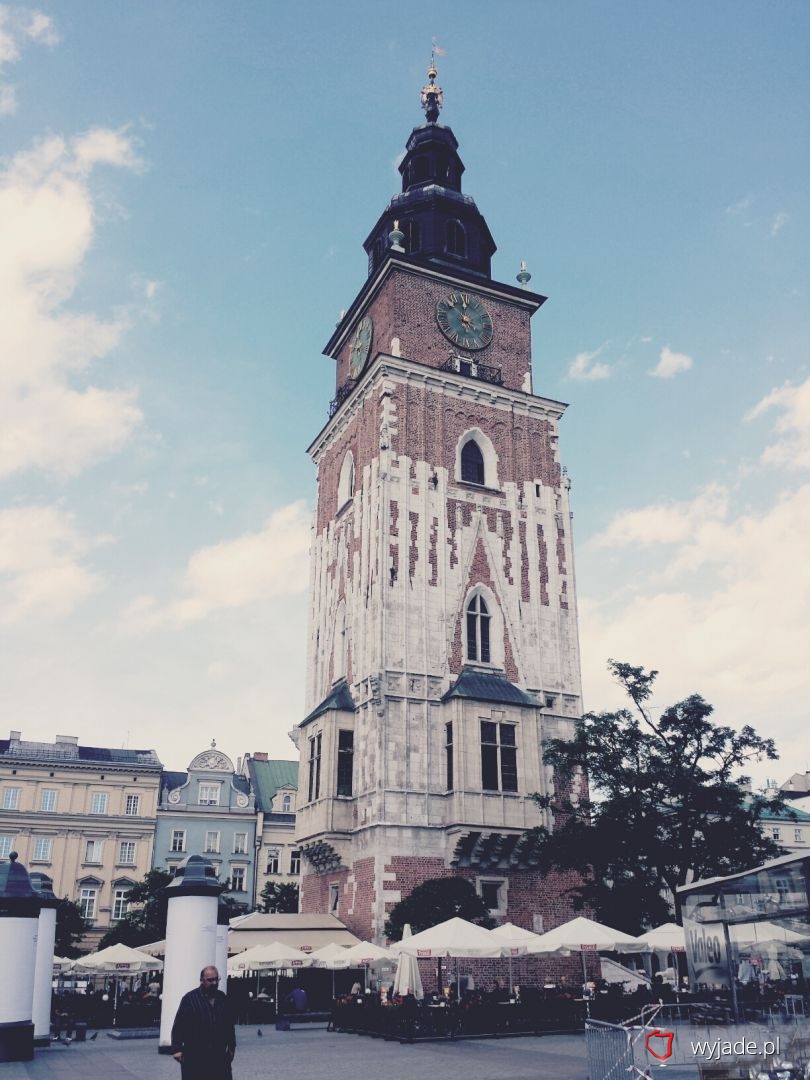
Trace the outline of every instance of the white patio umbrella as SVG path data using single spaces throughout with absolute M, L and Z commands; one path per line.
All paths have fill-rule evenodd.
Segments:
M 629 935 L 580 916 L 569 921 L 539 936 L 539 940 L 531 944 L 527 951 L 530 955 L 537 954 L 544 954 L 580 952 L 582 956 L 583 980 L 587 978 L 585 954 L 589 952 L 650 952 L 650 946 Z
M 295 948 L 277 941 L 272 943 L 260 944 L 237 954 L 228 960 L 228 975 L 237 975 L 249 972 L 257 972 L 257 988 L 258 990 L 259 973 L 263 971 L 275 971 L 275 1004 L 278 1009 L 278 987 L 280 970 L 312 966 L 310 956 Z
M 347 948 L 334 943 L 330 943 L 308 954 L 313 967 L 322 967 L 332 971 L 332 997 L 335 998 L 335 971 L 345 969 L 352 966 L 351 960 L 347 958 Z
M 443 922 L 393 944 L 389 947 L 394 955 L 405 953 L 418 957 L 499 957 L 501 953 L 501 946 L 488 930 L 458 917 L 454 917 Z
M 768 920 L 740 925 L 732 928 L 732 937 L 742 941 L 767 941 L 771 940 L 780 941 L 787 944 L 810 943 L 810 935 L 801 933 L 779 925 Z
M 392 953 L 388 950 L 373 943 L 361 941 L 345 950 L 346 958 L 350 960 L 348 967 L 362 967 L 364 971 L 364 990 L 367 983 L 367 975 L 369 966 L 379 961 L 392 959 Z
M 685 932 L 683 927 L 675 923 L 670 922 L 661 925 L 638 936 L 636 940 L 649 946 L 652 951 L 661 952 L 685 952 Z
M 150 971 L 162 971 L 164 962 L 157 958 L 121 943 L 117 943 L 107 948 L 74 961 L 71 969 L 73 973 L 90 975 L 101 974 L 111 974 L 116 975 L 113 1020 L 114 1027 L 117 1019 L 118 986 L 119 978 Z
M 417 958 L 415 954 L 402 950 L 400 952 L 393 985 L 394 994 L 404 997 L 410 992 L 418 1000 L 423 1000 L 424 992 Z M 413 940 L 410 924 L 405 924 L 403 928 L 403 937 L 399 945 Z M 391 952 L 395 949 L 392 945 Z
M 69 958 L 61 957 L 54 955 L 53 960 L 53 974 L 57 975 L 70 970 L 73 965 L 73 960 Z
M 512 966 L 512 957 L 526 954 L 530 945 L 539 941 L 540 935 L 526 929 L 507 922 L 493 929 L 489 932 L 501 945 L 503 955 L 508 957 L 509 965 L 509 988 L 511 993 L 513 989 Z

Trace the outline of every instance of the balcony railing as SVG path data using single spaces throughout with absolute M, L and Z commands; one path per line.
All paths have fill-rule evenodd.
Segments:
M 453 372 L 492 384 L 501 385 L 503 381 L 501 369 L 481 363 L 468 357 L 452 354 L 440 366 L 440 370 Z
M 329 408 L 329 418 L 331 419 L 355 387 L 357 383 L 357 379 L 348 378 L 338 390 L 335 396 L 330 403 Z

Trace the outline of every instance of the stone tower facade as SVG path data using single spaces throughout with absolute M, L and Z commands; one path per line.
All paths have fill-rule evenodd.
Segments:
M 494 281 L 489 272 L 495 242 L 473 200 L 461 192 L 462 165 L 453 131 L 437 123 L 441 95 L 433 66 L 422 96 L 427 122 L 412 131 L 400 169 L 404 183 L 366 240 L 369 276 L 325 348 L 338 372 L 328 422 L 308 449 L 317 467 L 317 501 L 311 553 L 307 715 L 294 732 L 301 754 L 296 833 L 302 854 L 302 911 L 334 913 L 361 937 L 381 939 L 387 911 L 426 878 L 455 873 L 471 879 L 496 917 L 546 930 L 572 914 L 559 876 L 542 877 L 526 829 L 551 822 L 530 796 L 549 792 L 555 780 L 542 763 L 541 740 L 569 734 L 582 706 L 568 478 L 559 465 L 558 428 L 565 405 L 533 393 L 530 320 L 545 298 L 527 289 L 528 273 L 521 272 L 518 287 Z

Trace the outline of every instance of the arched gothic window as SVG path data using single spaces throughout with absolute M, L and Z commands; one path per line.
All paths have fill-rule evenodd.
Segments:
M 467 659 L 474 662 L 490 663 L 491 659 L 490 638 L 490 627 L 491 617 L 485 599 L 479 594 L 475 594 L 469 602 L 466 612 L 467 642 Z
M 408 253 L 417 253 L 421 251 L 421 225 L 419 221 L 411 220 L 406 224 L 406 249 Z
M 466 236 L 464 228 L 460 222 L 456 220 L 452 220 L 447 223 L 446 236 L 446 251 L 450 254 L 466 257 Z
M 342 464 L 339 478 L 338 487 L 337 509 L 342 508 L 347 502 L 353 498 L 355 490 L 355 473 L 354 460 L 351 451 L 347 451 Z
M 485 485 L 485 470 L 483 454 L 477 443 L 473 438 L 466 442 L 461 451 L 461 481 L 481 485 Z

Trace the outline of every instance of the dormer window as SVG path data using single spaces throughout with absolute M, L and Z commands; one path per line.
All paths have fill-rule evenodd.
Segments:
M 292 796 L 289 794 L 285 794 L 282 799 L 281 812 L 284 813 L 292 813 Z
M 199 796 L 199 805 L 220 805 L 220 793 L 221 785 L 218 783 L 208 783 L 200 782 L 198 790 Z
M 463 225 L 457 220 L 452 220 L 447 223 L 446 232 L 446 253 L 465 258 L 467 253 L 466 236 Z

